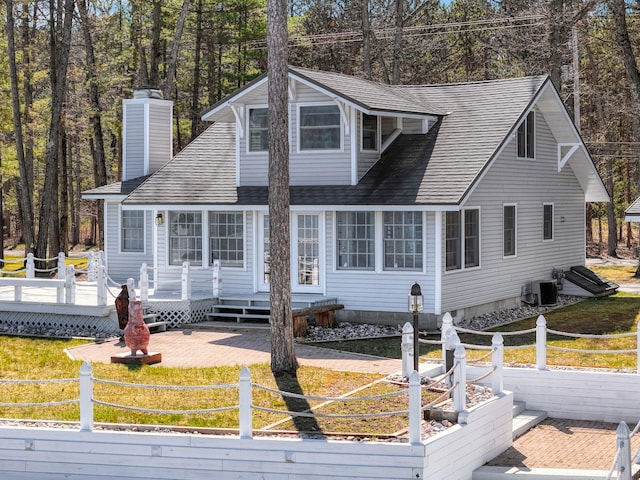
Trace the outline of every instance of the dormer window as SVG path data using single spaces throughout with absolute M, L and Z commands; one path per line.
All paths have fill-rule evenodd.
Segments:
M 341 115 L 339 109 L 336 105 L 314 105 L 312 106 L 301 106 L 299 112 L 299 150 L 341 150 Z
M 532 109 L 527 115 L 517 129 L 517 158 L 527 158 L 531 159 L 534 158 L 535 150 L 534 146 L 535 142 L 535 113 Z
M 250 108 L 249 111 L 248 146 L 248 150 L 251 152 L 263 152 L 268 150 L 268 108 Z
M 362 117 L 361 133 L 362 141 L 362 151 L 378 151 L 378 117 L 373 115 L 363 114 Z

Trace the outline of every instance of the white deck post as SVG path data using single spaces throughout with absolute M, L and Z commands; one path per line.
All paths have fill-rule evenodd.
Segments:
M 503 379 L 504 377 L 503 372 L 504 342 L 502 335 L 498 332 L 492 336 L 492 346 L 493 350 L 492 357 L 492 365 L 493 369 L 492 378 L 492 391 L 495 396 L 503 392 Z
M 140 300 L 144 303 L 148 301 L 149 281 L 147 263 L 142 263 L 140 270 L 140 279 L 139 283 L 140 291 Z
M 241 439 L 252 439 L 252 395 L 251 374 L 249 368 L 245 366 L 241 370 L 240 374 L 239 391 L 239 433 Z
M 182 268 L 182 273 L 181 284 L 182 288 L 181 293 L 181 300 L 191 300 L 191 283 L 190 266 L 189 262 L 184 262 Z
M 453 391 L 453 395 L 454 411 L 459 412 L 465 410 L 466 406 L 466 351 L 462 345 L 458 345 L 455 350 L 454 357 L 455 368 L 453 374 L 453 380 L 455 387 Z
M 442 360 L 443 366 L 446 366 L 446 346 L 445 344 L 447 335 L 449 330 L 454 328 L 453 325 L 453 321 L 452 317 L 448 311 L 442 317 L 441 335 L 442 347 Z
M 58 255 L 57 274 L 57 278 L 59 279 L 63 279 L 63 281 L 66 277 L 66 265 L 65 256 L 64 252 L 60 252 Z
M 544 316 L 540 315 L 536 322 L 536 368 L 539 370 L 546 370 L 546 320 Z
M 406 322 L 403 327 L 402 332 L 401 348 L 402 356 L 402 375 L 408 378 L 413 370 L 413 326 L 410 322 Z
M 99 268 L 98 263 L 97 265 L 96 257 L 93 251 L 88 251 L 87 270 L 87 281 L 92 282 L 96 281 L 99 274 L 98 270 Z
M 421 381 L 419 373 L 413 370 L 409 377 L 409 440 L 412 445 L 420 444 L 422 440 L 421 415 L 422 413 L 421 388 Z
M 29 253 L 27 254 L 26 267 L 26 275 L 25 273 L 26 278 L 35 278 L 35 268 L 34 257 L 33 253 Z
M 93 402 L 92 367 L 86 360 L 80 368 L 80 431 L 93 431 Z
M 64 293 L 64 303 L 74 305 L 76 301 L 76 291 L 75 274 L 75 270 L 74 265 L 70 265 L 66 268 Z M 63 303 L 61 288 L 58 292 L 58 303 Z
M 617 428 L 616 432 L 617 434 L 617 448 L 619 452 L 618 459 L 618 473 L 617 480 L 632 480 L 631 458 L 630 435 L 629 429 L 626 423 L 622 421 Z
M 219 298 L 220 294 L 220 285 L 222 281 L 220 277 L 221 269 L 220 260 L 214 260 L 213 264 L 212 283 L 212 293 L 214 298 Z
M 128 278 L 127 281 L 127 286 L 128 296 L 130 301 L 138 299 L 137 298 L 135 286 L 135 280 L 132 278 Z
M 106 267 L 102 266 L 98 266 L 97 273 L 97 306 L 106 306 L 107 300 L 107 282 Z

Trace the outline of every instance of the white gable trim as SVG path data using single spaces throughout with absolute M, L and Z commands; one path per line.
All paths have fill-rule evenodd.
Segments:
M 266 76 L 252 85 L 248 86 L 236 95 L 231 98 L 225 102 L 221 103 L 207 112 L 202 115 L 201 118 L 204 121 L 212 121 L 216 114 L 225 109 L 229 107 L 234 103 L 239 103 L 238 100 L 248 93 L 260 87 L 268 81 Z
M 245 113 L 246 109 L 244 104 L 237 103 L 233 103 L 229 102 L 229 106 L 236 120 L 236 127 L 239 137 L 244 138 L 244 125 Z

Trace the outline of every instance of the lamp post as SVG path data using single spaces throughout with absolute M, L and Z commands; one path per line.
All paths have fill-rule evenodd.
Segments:
M 408 297 L 408 309 L 413 315 L 413 350 L 414 370 L 419 373 L 419 334 L 418 330 L 419 324 L 418 319 L 419 313 L 424 312 L 424 304 L 423 297 L 420 286 L 417 282 L 415 282 L 411 287 L 410 293 Z

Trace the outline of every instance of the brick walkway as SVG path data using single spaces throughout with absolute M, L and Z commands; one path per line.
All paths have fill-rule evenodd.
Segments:
M 208 331 L 174 330 L 150 335 L 149 352 L 158 352 L 162 354 L 162 361 L 159 365 L 170 367 L 185 367 L 237 365 L 247 365 L 270 362 L 270 333 L 266 330 L 237 330 L 227 331 Z M 389 374 L 402 371 L 401 360 L 377 357 L 320 348 L 299 343 L 296 346 L 296 355 L 300 364 L 344 371 L 367 372 Z M 112 341 L 99 344 L 89 344 L 68 349 L 67 352 L 72 359 L 94 362 L 111 363 L 111 357 L 129 351 L 123 342 Z
M 616 453 L 616 431 L 618 424 L 600 422 L 556 419 L 547 419 L 514 441 L 513 446 L 502 454 L 487 464 L 491 466 L 519 467 L 530 468 L 550 468 L 596 470 L 609 470 Z M 640 445 L 640 440 L 637 434 L 632 440 L 631 454 L 633 455 Z M 630 430 L 634 429 L 635 425 L 629 425 Z

